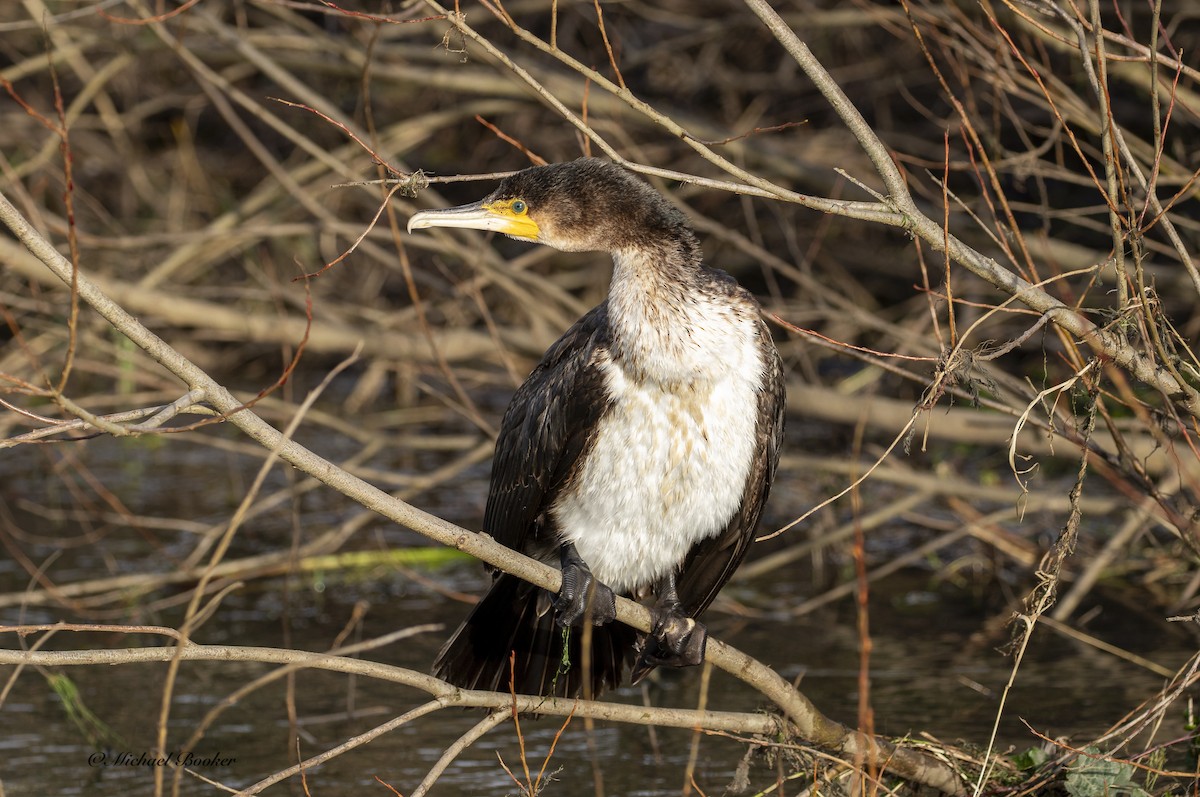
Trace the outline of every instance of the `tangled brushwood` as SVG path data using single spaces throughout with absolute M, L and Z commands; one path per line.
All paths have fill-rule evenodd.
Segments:
M 255 793 L 291 777 L 325 797 L 362 784 L 316 783 L 315 767 L 335 759 L 411 795 L 442 787 L 483 736 L 502 737 L 495 793 L 582 793 L 636 765 L 597 741 L 594 720 L 682 728 L 677 756 L 638 770 L 639 789 L 780 793 L 1187 794 L 1197 789 L 1196 638 L 1200 628 L 1200 146 L 1200 31 L 1191 0 L 861 0 L 467 3 L 123 2 L 0 3 L 0 221 L 0 374 L 0 539 L 11 563 L 0 569 L 0 715 L 52 695 L 64 736 L 86 746 L 205 759 L 220 717 L 289 730 L 261 759 L 235 753 L 224 771 L 146 768 L 155 795 L 181 785 Z M 456 690 L 426 673 L 447 631 L 374 623 L 396 582 L 438 604 L 482 585 L 469 568 L 438 569 L 425 537 L 553 592 L 560 574 L 479 535 L 491 448 L 505 403 L 551 342 L 606 294 L 612 264 L 605 254 L 555 253 L 463 229 L 408 236 L 403 224 L 416 210 L 476 200 L 506 172 L 587 155 L 618 162 L 650 181 L 694 226 L 707 262 L 733 274 L 760 302 L 785 366 L 789 430 L 756 546 L 708 614 L 708 665 L 646 690 L 647 706 Z M 1048 692 L 1073 693 L 1081 717 L 1093 703 L 1089 685 L 1030 675 L 1040 663 L 1071 664 L 1095 656 L 1127 687 L 1101 719 L 1050 721 L 1035 715 Z M 943 602 L 899 653 L 881 652 L 878 596 L 906 576 Z M 885 665 L 931 695 L 950 689 L 971 730 L 944 739 L 945 701 L 877 701 Z M 946 612 L 968 606 L 974 618 L 952 664 L 926 671 L 911 649 L 949 633 Z M 431 759 L 365 757 L 407 732 L 441 722 L 456 730 Z M 135 664 L 154 677 L 106 714 L 98 664 Z M 256 610 L 281 615 L 287 632 L 268 647 L 237 624 Z M 362 680 L 386 685 L 387 720 L 356 712 Z M 1000 660 L 1001 678 L 937 681 L 947 667 Z M 814 638 L 839 635 L 837 668 L 815 663 Z M 849 660 L 849 676 L 821 699 L 803 692 Z M 646 608 L 620 600 L 617 620 L 647 630 Z M 320 736 L 302 721 L 337 711 L 347 724 Z M 87 778 L 82 756 L 41 769 Z M 245 704 L 277 681 L 288 686 L 277 702 Z M 560 717 L 551 728 L 512 721 L 520 713 Z M 402 639 L 414 658 L 393 661 L 381 646 Z M 330 588 L 380 598 L 336 603 Z M 232 673 L 239 686 L 220 692 L 208 678 Z M 485 717 L 439 711 L 446 706 L 486 707 Z M 1109 636 L 1118 615 L 1139 633 Z

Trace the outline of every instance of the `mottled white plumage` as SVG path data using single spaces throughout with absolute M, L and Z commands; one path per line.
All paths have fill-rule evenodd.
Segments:
M 599 422 L 594 442 L 572 487 L 560 495 L 551 510 L 562 539 L 572 542 L 597 579 L 619 592 L 640 592 L 676 569 L 697 542 L 722 532 L 741 503 L 756 447 L 757 404 L 765 369 L 755 318 L 745 317 L 738 306 L 706 297 L 676 305 L 651 301 L 662 273 L 641 253 L 618 253 L 609 304 L 613 327 L 613 352 L 600 363 L 611 406 Z
M 753 296 L 724 273 L 704 266 L 700 245 L 683 215 L 648 185 L 620 167 L 594 159 L 530 168 L 507 178 L 483 200 L 454 208 L 416 213 L 409 230 L 436 226 L 491 230 L 568 251 L 612 252 L 615 264 L 609 297 L 573 324 L 545 354 L 513 396 L 499 429 L 483 528 L 502 544 L 563 569 L 563 584 L 555 597 L 500 571 L 489 590 L 439 652 L 434 673 L 463 688 L 511 690 L 527 694 L 596 695 L 630 677 L 636 681 L 658 666 L 691 666 L 703 660 L 707 631 L 698 619 L 747 553 L 774 475 L 783 432 L 784 387 L 780 360 Z M 615 594 L 654 599 L 651 631 L 644 634 L 615 621 Z

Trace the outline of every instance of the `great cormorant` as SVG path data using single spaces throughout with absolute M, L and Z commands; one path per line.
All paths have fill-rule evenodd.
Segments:
M 527 169 L 508 177 L 484 200 L 455 208 L 417 212 L 407 228 L 453 227 L 488 230 L 566 251 L 610 251 L 615 264 L 608 298 L 577 321 L 548 351 L 508 404 L 497 440 L 483 530 L 506 546 L 563 568 L 563 586 L 557 598 L 503 572 L 439 653 L 433 673 L 460 687 L 542 695 L 596 695 L 620 684 L 627 667 L 636 681 L 656 666 L 697 665 L 703 659 L 707 631 L 695 619 L 712 601 L 747 553 L 775 472 L 783 431 L 784 389 L 780 359 L 754 298 L 726 273 L 704 266 L 698 240 L 682 214 L 646 183 L 618 165 L 591 158 Z M 654 594 L 654 630 L 649 636 L 614 622 L 613 592 L 640 600 Z

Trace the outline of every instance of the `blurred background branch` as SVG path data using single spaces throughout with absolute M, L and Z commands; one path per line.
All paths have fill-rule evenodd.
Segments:
M 1103 736 L 1107 723 L 1133 711 L 1140 750 L 1181 753 L 1190 737 L 1177 702 L 1193 679 L 1194 625 L 1164 621 L 1200 608 L 1198 417 L 1200 93 L 1194 11 L 1186 0 L 981 2 L 522 2 L 392 6 L 246 0 L 188 5 L 22 1 L 0 7 L 0 191 L 83 276 L 230 393 L 220 413 L 252 401 L 264 424 L 286 427 L 307 395 L 360 344 L 362 352 L 304 413 L 294 440 L 352 475 L 459 527 L 478 528 L 495 425 L 513 388 L 562 329 L 604 296 L 611 267 L 604 256 L 560 254 L 467 232 L 408 237 L 399 231 L 414 208 L 476 199 L 501 171 L 602 153 L 643 173 L 694 221 L 710 262 L 738 276 L 773 318 L 790 377 L 789 440 L 762 534 L 789 529 L 760 548 L 711 613 L 716 634 L 798 680 L 833 717 L 854 717 L 858 647 L 871 643 L 875 724 L 896 737 L 920 728 L 982 743 L 999 713 L 1001 740 L 1045 746 L 1048 766 L 1027 788 L 1063 776 L 1075 753 L 1032 739 L 1018 717 L 1071 716 L 1071 728 L 1131 757 L 1132 736 Z M 178 624 L 205 571 L 217 621 L 204 625 L 216 644 L 275 634 L 280 647 L 327 649 L 339 633 L 383 635 L 411 612 L 427 613 L 478 588 L 483 575 L 439 556 L 411 534 L 290 468 L 272 467 L 218 566 L 205 569 L 268 451 L 217 422 L 181 379 L 89 311 L 16 240 L 0 238 L 0 543 L 0 608 L 6 620 Z M 307 715 L 338 716 L 337 743 L 362 732 L 356 686 L 296 689 L 294 673 L 271 713 L 286 718 L 262 754 L 279 772 L 294 764 Z M 1007 710 L 995 707 L 1011 663 L 994 653 L 1038 584 L 1037 565 L 1075 515 L 1082 518 L 1048 610 L 1022 660 Z M 813 790 L 837 789 L 853 768 L 772 740 L 744 764 L 760 789 L 802 773 Z M 853 632 L 854 557 L 865 559 L 873 635 Z M 420 170 L 433 180 L 416 199 L 396 194 L 373 227 L 388 186 Z M 401 666 L 424 670 L 439 645 L 433 634 L 408 642 Z M 695 706 L 696 675 L 653 686 Z M 913 631 L 902 612 L 928 600 L 937 612 Z M 808 510 L 859 480 L 860 499 Z M 593 736 L 563 760 L 603 760 Z M 210 697 L 215 669 L 178 687 Z M 1097 703 L 1099 672 L 1112 675 L 1111 703 Z M 85 688 L 97 704 L 131 685 Z M 1160 692 L 1161 671 L 1183 668 L 1175 689 Z M 1036 668 L 1069 661 L 1079 680 Z M 938 754 L 981 765 L 977 757 L 941 746 Z M 962 636 L 938 640 L 955 617 Z M 698 773 L 715 790 L 725 775 Z

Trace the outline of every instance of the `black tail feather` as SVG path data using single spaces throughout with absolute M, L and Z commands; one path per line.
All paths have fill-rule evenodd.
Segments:
M 567 636 L 567 652 L 563 654 L 564 630 L 557 626 L 553 610 L 538 614 L 538 588 L 507 574 L 500 574 L 487 592 L 441 650 L 434 665 L 434 675 L 462 688 L 501 691 L 536 695 L 573 697 L 580 696 L 597 697 L 606 690 L 620 685 L 625 671 L 632 663 L 637 632 L 619 623 L 585 629 L 571 628 Z M 584 689 L 584 669 L 589 670 L 589 689 Z M 584 636 L 588 636 L 588 655 L 585 669 Z M 515 656 L 510 677 L 510 654 Z

